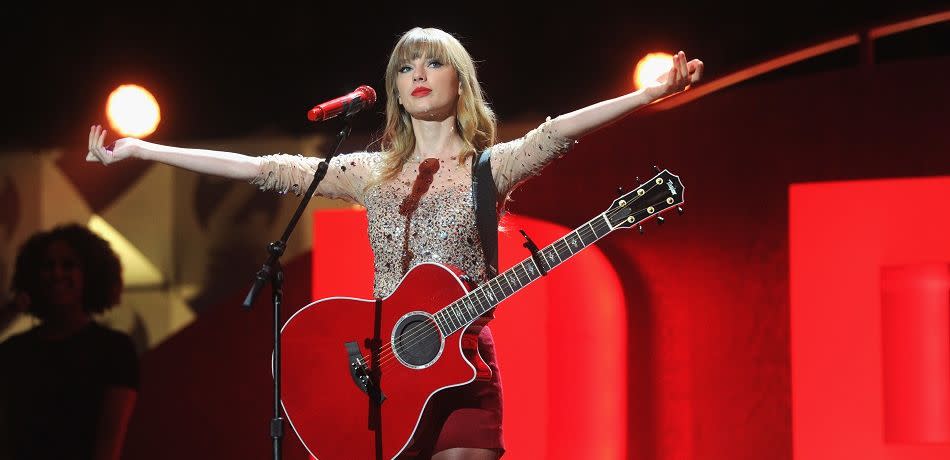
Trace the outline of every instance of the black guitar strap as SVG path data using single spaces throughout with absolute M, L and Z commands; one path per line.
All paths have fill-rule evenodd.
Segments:
M 486 273 L 489 279 L 495 277 L 498 273 L 498 225 L 497 202 L 497 189 L 491 173 L 490 156 L 490 148 L 480 153 L 477 158 L 473 160 L 472 190 L 475 216 L 486 264 Z

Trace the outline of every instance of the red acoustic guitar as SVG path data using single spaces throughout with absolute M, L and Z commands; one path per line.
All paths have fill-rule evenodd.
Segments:
M 411 268 L 390 297 L 373 300 L 336 297 L 313 302 L 295 313 L 282 328 L 283 407 L 289 422 L 310 454 L 321 460 L 352 459 L 393 459 L 409 446 L 428 400 L 438 391 L 490 377 L 490 371 L 477 353 L 477 336 L 493 308 L 542 275 L 616 229 L 631 227 L 654 217 L 662 220 L 661 213 L 683 203 L 684 188 L 678 177 L 665 170 L 614 201 L 608 209 L 540 251 L 531 244 L 532 256 L 471 291 L 457 269 L 428 262 Z

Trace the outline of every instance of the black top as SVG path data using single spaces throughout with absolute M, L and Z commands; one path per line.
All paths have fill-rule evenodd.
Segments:
M 14 336 L 0 344 L 0 447 L 0 459 L 6 455 L 16 459 L 92 459 L 105 390 L 109 387 L 122 387 L 137 389 L 139 384 L 139 362 L 133 343 L 127 335 L 92 322 L 67 339 L 47 340 L 40 337 L 34 329 Z

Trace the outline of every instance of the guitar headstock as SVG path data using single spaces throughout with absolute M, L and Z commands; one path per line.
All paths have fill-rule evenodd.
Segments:
M 612 229 L 619 228 L 628 228 L 655 217 L 659 217 L 661 213 L 681 205 L 684 201 L 684 193 L 685 189 L 679 177 L 664 169 L 649 180 L 614 200 L 605 213 Z

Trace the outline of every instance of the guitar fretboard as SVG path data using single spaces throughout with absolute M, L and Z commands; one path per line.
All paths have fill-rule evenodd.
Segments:
M 458 300 L 442 309 L 434 315 L 439 327 L 446 336 L 464 327 L 521 289 L 542 276 L 542 271 L 549 271 L 603 237 L 612 230 L 604 212 L 553 243 L 539 250 L 538 254 L 540 261 L 536 262 L 534 257 L 529 257 L 475 289 Z M 538 268 L 538 262 L 544 266 Z

